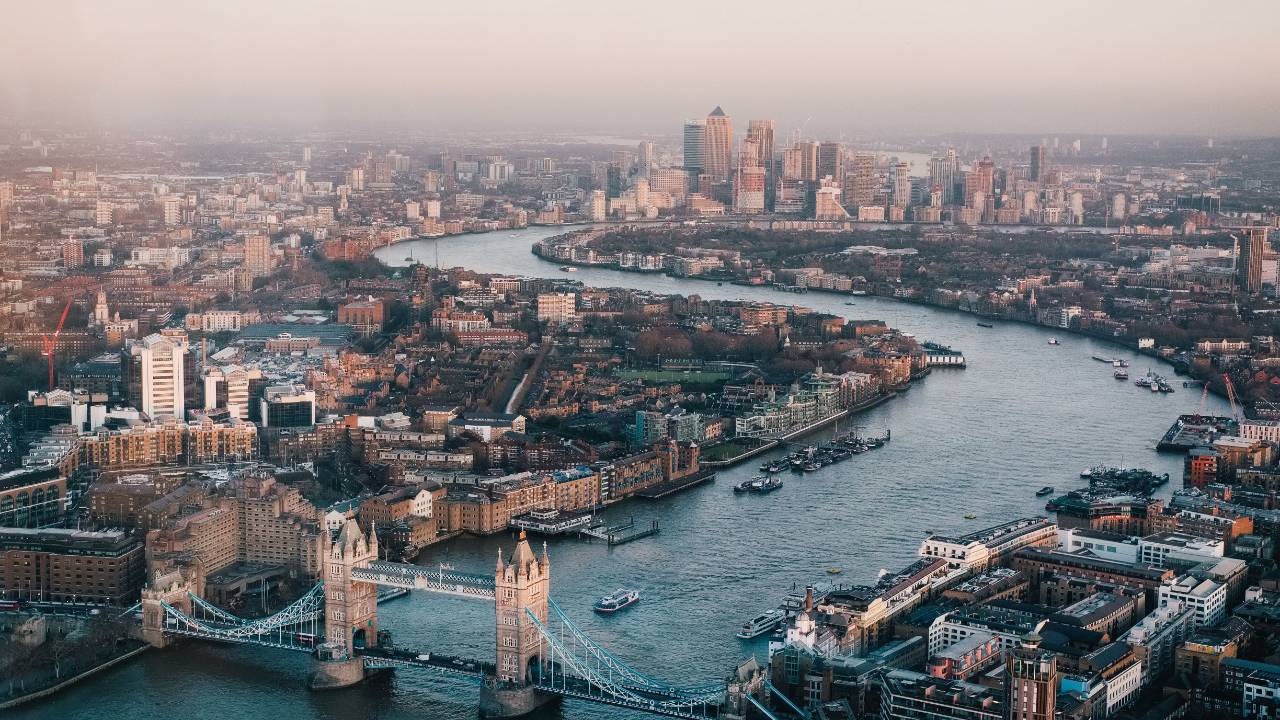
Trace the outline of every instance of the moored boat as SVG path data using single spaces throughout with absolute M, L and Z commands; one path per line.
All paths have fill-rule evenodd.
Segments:
M 1052 494 L 1055 490 L 1053 486 L 1044 486 L 1034 494 L 1038 497 L 1043 497 Z
M 738 638 L 746 640 L 752 639 L 773 630 L 785 619 L 785 611 L 775 609 L 761 614 L 744 623 L 736 634 Z

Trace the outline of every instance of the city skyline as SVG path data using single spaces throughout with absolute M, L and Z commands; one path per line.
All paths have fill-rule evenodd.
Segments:
M 769 4 L 743 3 L 733 11 L 659 3 L 635 10 L 571 2 L 549 9 L 508 3 L 424 8 L 401 2 L 365 6 L 227 3 L 195 13 L 143 0 L 105 8 L 87 2 L 42 6 L 26 3 L 10 9 L 16 34 L 0 44 L 0 61 L 21 70 L 0 78 L 0 118 L 111 127 L 324 129 L 371 128 L 672 132 L 670 117 L 698 117 L 718 103 L 732 116 L 776 118 L 780 127 L 802 127 L 814 134 L 975 132 L 1253 136 L 1274 134 L 1280 83 L 1267 69 L 1280 65 L 1280 55 L 1261 28 L 1273 26 L 1280 8 L 1260 2 L 1230 3 L 1206 17 L 1189 3 L 1078 4 L 1069 13 L 1007 2 L 824 5 L 796 18 Z M 1217 49 L 1212 63 L 1192 48 Z

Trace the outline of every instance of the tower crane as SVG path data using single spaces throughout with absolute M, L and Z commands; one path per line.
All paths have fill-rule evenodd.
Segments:
M 66 304 L 61 314 L 61 316 L 52 336 L 48 335 L 43 336 L 43 354 L 49 358 L 48 363 L 49 381 L 48 390 L 54 390 L 54 354 L 56 343 L 67 318 L 69 310 L 74 299 L 69 299 Z
M 1237 396 L 1231 379 L 1228 373 L 1223 373 L 1223 377 L 1234 420 L 1239 425 L 1242 419 Z

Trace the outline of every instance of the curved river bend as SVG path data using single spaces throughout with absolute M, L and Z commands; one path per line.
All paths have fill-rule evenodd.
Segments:
M 552 592 L 566 612 L 619 656 L 643 670 L 680 683 L 723 676 L 747 652 L 763 653 L 765 643 L 743 644 L 732 633 L 743 620 L 778 603 L 790 586 L 827 578 L 826 567 L 844 567 L 844 582 L 872 582 L 881 568 L 897 569 L 913 560 L 925 530 L 962 531 L 1043 511 L 1034 491 L 1044 485 L 1073 487 L 1082 468 L 1102 463 L 1143 466 L 1181 478 L 1180 457 L 1154 453 L 1155 442 L 1178 413 L 1194 411 L 1200 393 L 1180 388 L 1172 395 L 1153 394 L 1112 378 L 1109 366 L 1089 359 L 1094 354 L 1129 358 L 1135 378 L 1154 362 L 1100 341 L 1065 335 L 1057 348 L 1046 344 L 1053 331 L 1014 323 L 979 329 L 971 315 L 878 299 L 812 293 L 796 297 L 766 289 L 585 268 L 571 276 L 590 285 L 634 287 L 657 292 L 793 303 L 859 319 L 877 318 L 918 338 L 950 344 L 966 353 L 968 370 L 935 372 L 904 395 L 861 416 L 859 424 L 893 430 L 893 441 L 884 448 L 804 477 L 787 477 L 783 490 L 766 496 L 734 496 L 729 487 L 753 473 L 757 461 L 723 472 L 717 482 L 656 503 L 630 502 L 606 511 L 613 518 L 660 519 L 662 534 L 617 548 L 565 539 L 551 542 Z M 477 687 L 403 670 L 386 684 L 321 694 L 306 691 L 307 658 L 282 651 L 189 644 L 180 650 L 156 652 L 90 679 L 56 697 L 9 713 L 12 718 L 171 720 L 221 720 L 238 717 L 269 717 L 273 720 L 475 718 Z M 492 657 L 493 609 L 485 604 L 416 594 L 380 607 L 381 622 L 400 644 L 483 658 Z M 561 228 L 532 228 L 401 244 L 378 251 L 388 265 L 406 265 L 408 256 L 432 262 L 484 272 L 562 277 L 556 266 L 529 253 L 532 241 L 565 231 Z M 427 550 L 421 563 L 447 561 L 463 571 L 490 572 L 500 544 L 510 548 L 511 537 L 459 539 Z M 589 608 L 595 597 L 623 585 L 640 589 L 643 601 L 616 617 L 597 617 Z M 577 720 L 645 716 L 567 701 L 541 716 Z M 1208 411 L 1226 414 L 1225 402 L 1211 396 Z

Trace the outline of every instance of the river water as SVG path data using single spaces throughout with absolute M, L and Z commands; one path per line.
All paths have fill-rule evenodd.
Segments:
M 1059 334 L 1061 346 L 1047 345 L 1052 329 L 1005 323 L 980 329 L 971 315 L 878 299 L 813 293 L 798 296 L 762 289 L 590 268 L 568 276 L 528 252 L 531 242 L 563 230 L 532 228 L 401 244 L 378 252 L 387 264 L 403 266 L 410 255 L 424 262 L 464 267 L 483 272 L 575 278 L 591 285 L 799 304 L 857 319 L 880 319 L 921 339 L 950 344 L 966 353 L 968 370 L 938 370 L 898 398 L 859 417 L 870 433 L 892 428 L 893 440 L 886 447 L 802 477 L 784 476 L 785 488 L 766 496 L 734 496 L 731 485 L 755 473 L 759 460 L 722 472 L 717 482 L 658 502 L 633 501 L 608 509 L 610 519 L 660 520 L 660 535 L 617 547 L 566 539 L 551 542 L 552 593 L 564 611 L 618 656 L 648 673 L 684 684 L 721 677 L 752 651 L 763 656 L 766 640 L 745 644 L 732 635 L 745 618 L 775 606 L 793 585 L 828 579 L 827 568 L 843 567 L 842 582 L 873 583 L 880 568 L 897 569 L 912 561 L 926 530 L 965 531 L 1044 511 L 1034 491 L 1044 485 L 1075 486 L 1080 469 L 1099 464 L 1143 466 L 1181 480 L 1180 456 L 1157 455 L 1153 445 L 1177 414 L 1195 410 L 1201 393 L 1179 387 L 1174 395 L 1153 394 L 1112 378 L 1110 366 L 1090 359 L 1093 354 L 1128 358 L 1135 378 L 1155 362 L 1097 340 Z M 15 718 L 190 720 L 270 717 L 274 720 L 474 718 L 477 687 L 407 670 L 382 684 L 326 693 L 305 690 L 308 658 L 288 652 L 190 643 L 176 650 L 155 651 L 46 700 L 8 714 Z M 492 659 L 493 606 L 419 593 L 381 606 L 380 621 L 401 646 Z M 427 549 L 420 563 L 447 562 L 466 572 L 491 572 L 499 547 L 509 548 L 514 540 L 503 537 L 463 538 Z M 622 585 L 641 590 L 642 602 L 614 617 L 598 617 L 589 609 L 595 598 Z M 569 700 L 540 717 L 589 720 L 644 716 Z M 1225 402 L 1210 396 L 1206 410 L 1225 415 Z

